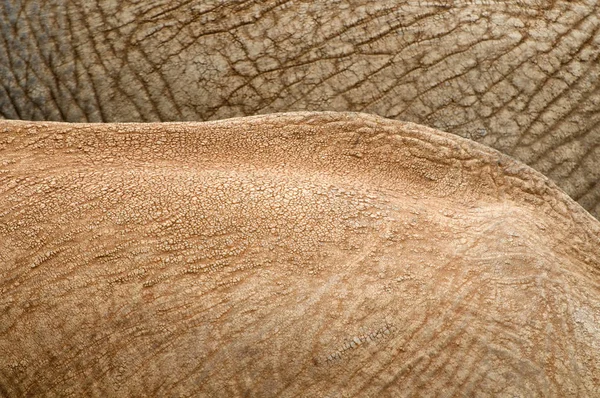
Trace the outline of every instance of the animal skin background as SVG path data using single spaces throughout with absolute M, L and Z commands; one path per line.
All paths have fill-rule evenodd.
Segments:
M 600 269 L 600 223 L 538 172 L 480 144 L 425 127 L 362 114 L 298 113 L 199 123 L 136 124 L 77 124 L 0 121 L 0 393 L 4 396 L 278 396 L 335 397 L 358 396 L 475 396 L 597 396 L 600 392 Z
M 600 33 L 600 14 L 596 0 L 452 1 L 349 1 L 226 1 L 154 0 L 150 1 L 14 0 L 0 4 L 0 115 L 10 119 L 105 122 L 126 121 L 198 121 L 293 110 L 361 111 L 423 124 L 479 141 L 523 161 L 548 176 L 596 217 L 600 217 Z
M 281 0 L 8 0 L 0 2 L 0 397 L 98 397 L 351 397 L 475 396 L 480 397 L 600 397 L 600 11 L 596 0 L 451 1 Z

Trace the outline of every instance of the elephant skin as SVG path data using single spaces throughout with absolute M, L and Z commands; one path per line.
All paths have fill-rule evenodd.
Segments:
M 149 1 L 15 0 L 0 4 L 0 114 L 9 119 L 105 122 L 132 121 L 200 121 L 266 113 L 305 110 L 358 111 L 419 123 L 479 141 L 514 157 L 547 175 L 594 216 L 600 217 L 600 16 L 597 0 L 466 1 L 361 0 L 309 1 L 153 0 Z
M 71 124 L 50 122 L 0 121 L 0 395 L 11 397 L 36 396 L 215 396 L 346 397 L 455 396 L 600 397 L 600 223 L 545 177 L 521 163 L 475 142 L 419 125 L 364 114 L 303 112 L 198 123 Z

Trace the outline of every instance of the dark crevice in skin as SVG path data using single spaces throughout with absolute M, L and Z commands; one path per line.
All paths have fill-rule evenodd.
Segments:
M 0 6 L 2 72 L 7 74 L 0 91 L 0 115 L 6 118 L 74 121 L 156 121 L 201 120 L 295 110 L 363 111 L 424 124 L 477 140 L 520 159 L 550 175 L 575 198 L 597 191 L 597 181 L 580 170 L 585 165 L 600 163 L 597 151 L 580 147 L 595 142 L 600 130 L 596 120 L 585 115 L 600 111 L 598 70 L 600 23 L 595 2 L 541 2 L 475 4 L 468 2 L 414 4 L 409 2 L 382 1 L 374 4 L 345 0 L 332 4 L 311 2 L 205 1 L 191 0 L 111 3 L 104 0 L 94 2 L 51 0 L 40 3 L 24 0 Z M 565 157 L 579 165 L 563 175 L 556 176 Z M 552 87 L 562 81 L 565 87 Z
M 109 46 L 114 59 L 118 61 L 118 65 L 107 65 L 105 59 L 108 54 L 100 52 L 97 45 L 96 40 L 101 40 L 101 37 L 96 38 L 94 33 L 90 27 L 84 24 L 83 28 L 87 33 L 86 43 L 88 42 L 91 44 L 89 48 L 91 50 L 96 61 L 95 65 L 101 65 L 104 72 L 104 78 L 109 78 L 111 88 L 115 88 L 121 96 L 128 99 L 128 105 L 133 105 L 138 114 L 142 116 L 144 112 L 138 103 L 143 98 L 135 98 L 128 94 L 126 88 L 122 87 L 121 72 L 124 68 L 130 70 L 128 66 L 127 60 L 117 53 L 109 41 Z M 89 64 L 89 60 L 82 60 L 86 55 L 80 55 L 78 46 L 75 50 L 76 57 L 80 59 L 80 65 L 85 66 Z M 102 110 L 102 117 L 103 121 L 107 122 L 111 119 L 106 115 L 107 111 Z M 78 21 L 84 21 L 87 15 L 81 10 L 76 10 L 81 13 Z M 102 76 L 96 76 L 89 74 L 89 79 L 92 83 L 95 78 L 102 78 Z M 94 93 L 98 92 L 93 83 L 90 85 L 94 88 Z M 153 105 L 154 111 L 157 109 L 152 102 L 148 102 Z M 101 7 L 98 7 L 100 15 L 102 14 Z M 83 51 L 88 48 L 82 46 Z M 115 107 L 111 104 L 107 104 L 108 106 Z M 114 66 L 118 66 L 116 71 Z M 98 99 L 99 103 L 102 100 Z M 70 17 L 69 20 L 72 24 Z
M 600 136 L 597 136 L 595 142 L 588 146 L 585 152 L 581 158 L 580 164 L 572 169 L 566 176 L 566 178 L 570 178 L 583 167 L 586 159 L 589 159 L 593 152 L 597 151 L 600 144 Z M 597 128 L 600 127 L 600 120 L 593 123 L 595 124 L 580 133 L 577 138 L 584 138 L 588 135 L 593 135 Z M 556 168 L 558 168 L 562 162 L 557 162 L 554 166 L 549 169 L 547 173 L 548 175 L 552 175 Z M 576 201 L 582 196 L 586 194 L 589 190 L 584 187 L 583 193 L 579 193 L 573 196 Z M 585 186 L 591 187 L 596 183 L 600 182 L 588 181 Z M 550 156 L 550 152 L 557 149 L 555 148 L 551 148 L 543 154 Z
M 38 35 L 32 35 L 34 42 L 27 46 L 28 49 L 33 48 L 32 53 L 28 54 L 28 60 L 26 63 L 26 71 L 31 69 L 39 85 L 47 75 L 43 72 L 48 69 L 51 80 L 53 80 L 54 86 L 48 88 L 49 93 L 58 111 L 63 119 L 68 118 L 64 112 L 64 107 L 69 107 L 73 104 L 78 105 L 75 97 L 70 90 L 61 90 L 61 82 L 58 78 L 56 73 L 51 73 L 54 69 L 46 58 L 43 53 L 44 47 L 38 37 Z M 28 17 L 28 13 L 24 10 L 28 6 L 24 4 L 19 12 L 18 23 L 27 28 L 29 32 L 35 31 L 33 24 L 32 17 Z M 65 91 L 70 94 L 70 98 L 61 101 L 56 98 L 56 94 Z M 30 87 L 29 93 L 39 87 Z M 40 67 L 39 72 L 35 69 L 37 65 Z M 48 118 L 48 113 L 42 117 Z M 50 81 L 46 81 L 47 85 L 51 84 Z M 33 56 L 36 61 L 32 61 Z M 86 117 L 84 121 L 89 121 Z M 25 80 L 28 80 L 26 76 Z
M 149 98 L 163 97 L 163 92 L 166 92 L 166 96 L 170 102 L 173 109 L 175 109 L 176 116 L 174 117 L 170 114 L 159 119 L 162 121 L 180 121 L 185 119 L 179 103 L 176 100 L 169 83 L 166 79 L 160 67 L 161 66 L 153 65 L 147 53 L 142 49 L 140 49 L 140 53 L 145 61 L 150 65 L 152 65 L 151 73 L 158 75 L 160 78 L 161 84 L 164 89 L 157 93 L 152 90 L 152 87 L 147 88 Z M 145 87 L 150 86 L 145 81 L 143 76 L 139 76 L 140 80 L 144 82 Z
M 2 40 L 6 57 L 6 61 L 1 63 L 6 65 L 6 73 L 10 73 L 12 78 L 8 81 L 14 83 L 8 90 L 10 95 L 8 99 L 14 109 L 21 119 L 29 119 L 32 112 L 31 107 L 41 110 L 35 103 L 31 103 L 19 101 L 19 98 L 23 98 L 26 94 L 21 79 L 17 76 L 16 72 L 22 69 L 23 60 L 19 55 L 13 54 L 11 46 L 13 40 L 17 40 L 17 31 L 15 27 L 15 23 L 11 22 L 7 14 L 8 10 L 6 8 L 2 14 Z M 30 109 L 27 114 L 21 107 L 26 107 Z M 13 6 L 6 4 L 7 8 Z M 12 90 L 19 90 L 16 93 Z M 4 109 L 1 113 L 5 114 Z M 2 103 L 6 102 L 3 99 Z
M 57 111 L 62 115 L 71 113 L 73 108 L 76 107 L 76 113 L 81 115 L 82 120 L 91 121 L 88 113 L 81 104 L 78 92 L 81 86 L 78 75 L 74 73 L 64 77 L 55 72 L 58 68 L 53 65 L 53 61 L 61 58 L 55 54 L 61 54 L 64 48 L 73 49 L 72 33 L 72 29 L 67 29 L 69 34 L 54 38 L 59 41 L 58 46 L 48 53 L 48 60 L 43 51 L 47 51 L 46 44 L 36 40 L 35 47 L 38 51 L 37 53 L 38 57 L 42 62 L 42 66 L 47 70 L 49 90 L 50 95 L 54 99 Z M 57 17 L 65 21 L 63 22 L 55 22 L 60 26 L 64 23 L 70 26 L 69 14 L 67 9 L 64 19 L 57 15 Z M 29 31 L 35 31 L 36 27 L 29 23 Z M 44 32 L 49 33 L 53 26 L 47 26 Z M 77 59 L 75 57 L 73 67 L 75 69 Z M 24 16 L 22 19 L 29 21 L 31 19 Z M 72 116 L 63 116 L 63 118 L 72 119 Z M 72 89 L 70 85 L 74 80 L 74 86 Z M 40 27 L 42 20 L 38 19 Z M 42 75 L 45 79 L 46 74 Z
M 590 63 L 587 69 L 572 83 L 568 85 L 568 89 L 563 90 L 550 101 L 546 103 L 544 109 L 539 110 L 536 117 L 535 116 L 526 128 L 521 134 L 513 149 L 522 146 L 523 139 L 527 139 L 530 132 L 530 128 L 544 115 L 546 110 L 552 106 L 556 102 L 563 98 L 564 95 L 569 94 L 570 85 L 577 85 L 577 83 L 588 75 L 589 71 L 596 67 L 596 62 L 600 56 L 599 52 Z M 545 86 L 550 79 L 555 78 L 558 73 L 562 72 L 561 67 L 571 62 L 573 58 L 569 58 L 565 63 L 561 62 L 554 72 L 543 81 L 530 96 L 529 100 L 526 104 L 525 108 L 529 108 L 531 101 Z M 573 30 L 577 30 L 585 20 L 583 17 L 572 30 L 569 30 L 557 38 L 559 43 Z M 571 112 L 567 112 L 559 118 L 557 118 L 551 126 L 547 126 L 549 131 L 553 131 L 553 128 L 566 118 Z M 574 58 L 583 51 L 585 45 L 589 43 L 589 38 L 580 44 L 573 55 Z M 600 24 L 595 28 L 590 37 L 596 37 L 600 29 Z M 584 95 L 595 92 L 596 86 L 587 92 L 584 88 L 582 91 Z M 533 162 L 537 161 L 538 158 L 543 156 L 543 154 L 534 158 Z M 570 110 L 576 109 L 576 103 Z
M 0 101 L 0 105 L 2 108 L 0 111 L 0 116 L 7 119 L 23 119 L 21 116 L 17 106 L 12 97 L 8 95 L 9 90 L 0 80 L 0 86 L 3 92 L 2 101 Z
M 100 121 L 105 122 L 109 121 L 103 106 L 102 103 L 102 99 L 100 98 L 100 94 L 94 80 L 94 78 L 86 68 L 82 68 L 89 83 L 89 86 L 92 92 L 91 100 L 95 103 L 100 116 Z M 94 50 L 95 55 L 97 60 L 102 60 L 102 57 L 94 44 L 94 38 L 90 32 L 88 36 Z M 102 10 L 101 5 L 97 9 Z M 80 75 L 75 74 L 76 78 Z M 80 61 L 80 65 L 82 64 Z
M 415 101 L 429 92 L 438 88 L 444 84 L 458 77 L 462 77 L 471 71 L 476 69 L 478 65 L 473 65 L 472 67 L 466 68 L 462 71 L 443 81 L 437 82 L 435 84 L 421 92 L 411 101 L 406 104 L 405 109 L 410 107 Z M 383 90 L 379 96 L 362 107 L 361 111 L 366 112 L 375 103 L 385 98 L 397 85 L 393 84 L 387 90 Z M 470 50 L 467 48 L 458 48 L 456 51 L 447 53 L 446 57 L 448 57 L 466 53 Z M 400 83 L 402 78 L 416 71 L 420 68 L 417 66 L 397 78 L 396 83 Z M 440 59 L 440 60 L 430 66 L 436 66 L 446 61 L 445 57 Z M 385 65 L 386 68 L 395 65 L 393 60 L 389 65 Z M 375 74 L 384 69 L 382 68 L 375 71 Z M 397 117 L 403 112 L 401 112 L 395 116 Z M 480 41 L 485 43 L 485 40 Z M 429 116 L 428 114 L 425 118 Z

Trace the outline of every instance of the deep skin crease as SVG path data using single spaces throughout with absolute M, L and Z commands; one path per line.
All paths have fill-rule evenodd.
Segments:
M 552 179 L 595 217 L 600 217 L 600 14 L 596 0 L 455 1 L 367 0 L 314 1 L 130 0 L 13 0 L 0 3 L 0 116 L 9 119 L 68 121 L 75 122 L 161 121 L 198 121 L 298 110 L 359 111 L 419 123 L 479 141 L 523 161 Z
M 201 123 L 77 124 L 0 121 L 0 395 L 11 397 L 36 396 L 236 396 L 379 397 L 424 396 L 600 396 L 600 223 L 545 177 L 525 165 L 477 143 L 419 125 L 352 113 L 293 113 Z

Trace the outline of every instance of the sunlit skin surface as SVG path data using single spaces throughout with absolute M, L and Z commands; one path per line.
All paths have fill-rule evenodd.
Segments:
M 77 122 L 162 121 L 198 121 L 298 110 L 360 111 L 422 124 L 478 141 L 519 159 L 548 176 L 592 214 L 600 217 L 600 15 L 597 0 L 454 1 L 364 0 L 316 1 L 130 0 L 10 0 L 0 4 L 0 116 L 9 119 L 68 121 Z
M 296 113 L 201 123 L 136 124 L 73 124 L 0 121 L 0 394 L 9 397 L 36 396 L 330 396 L 597 396 L 600 392 L 600 223 L 542 175 L 512 159 L 477 143 L 415 124 L 352 113 Z

